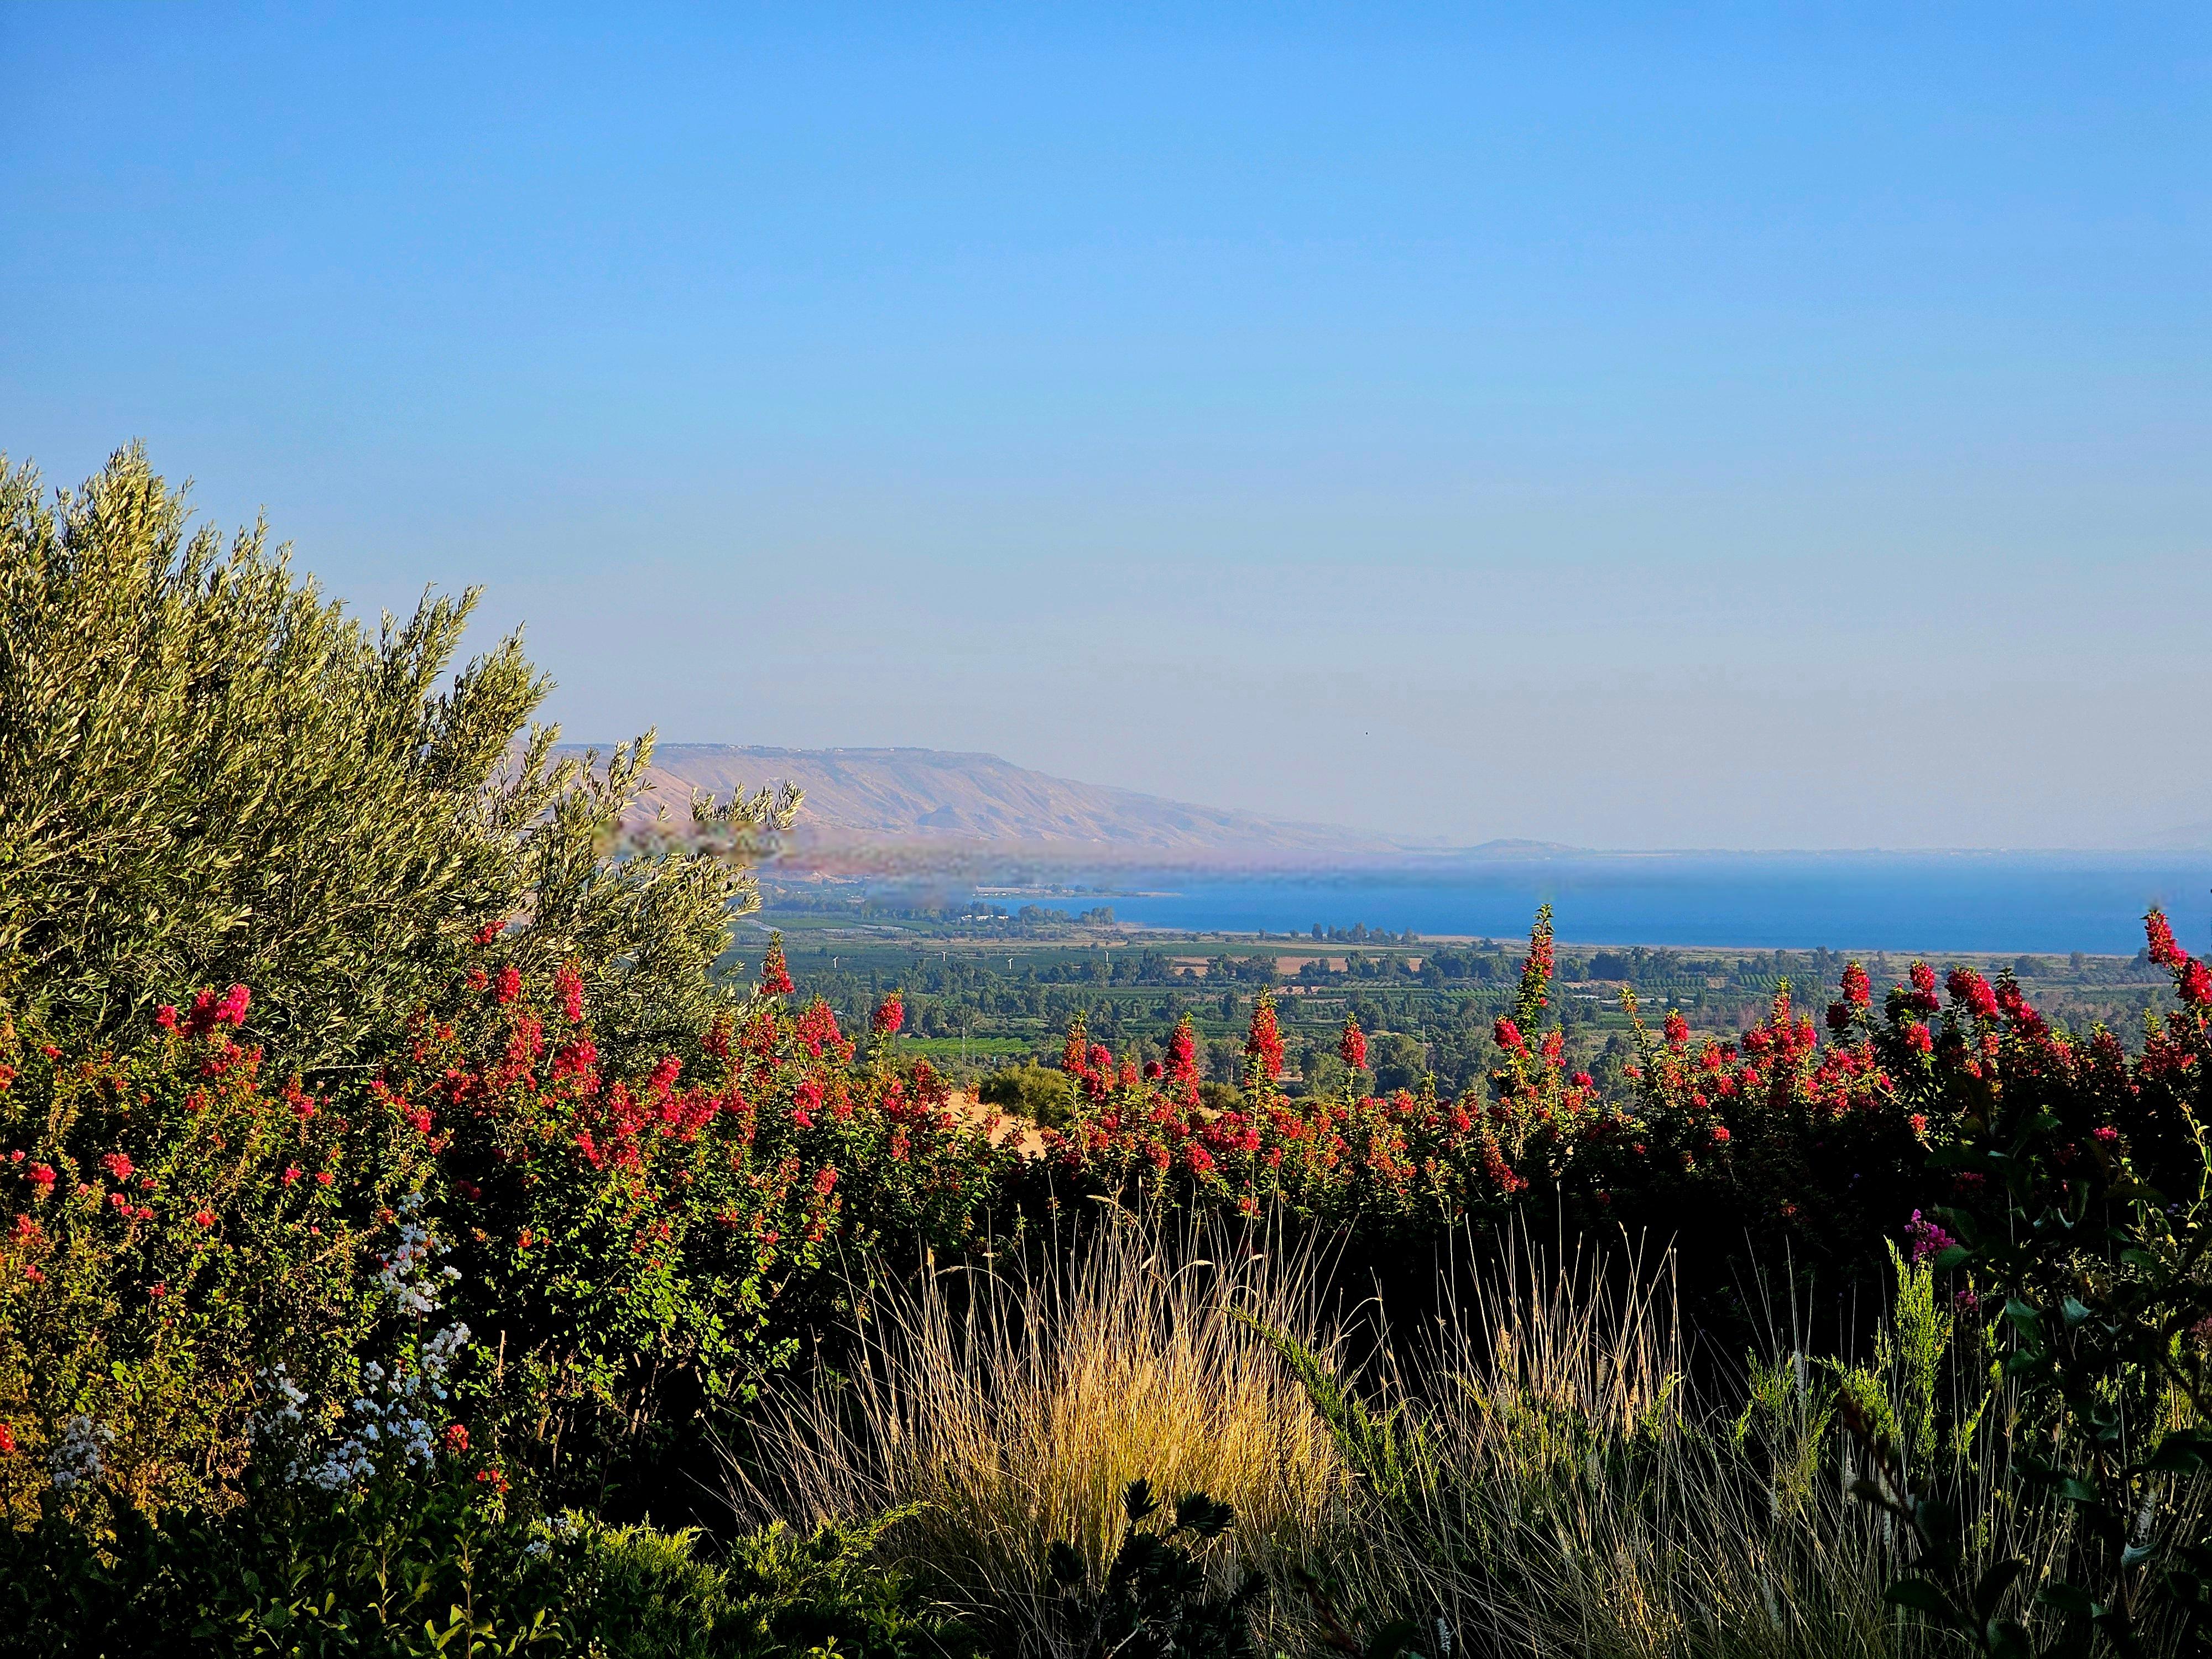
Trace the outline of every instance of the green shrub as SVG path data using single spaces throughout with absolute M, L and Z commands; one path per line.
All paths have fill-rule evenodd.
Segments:
M 33 1524 L 0 1531 L 0 1654 L 68 1659 L 109 1656 L 373 1656 L 384 1659 L 557 1651 L 596 1659 L 768 1659 L 832 1653 L 841 1659 L 949 1659 L 974 1651 L 965 1629 L 928 1603 L 910 1576 L 875 1560 L 879 1536 L 898 1516 L 801 1537 L 779 1527 L 736 1540 L 722 1558 L 695 1532 L 602 1525 L 570 1514 L 536 1522 L 456 1464 L 427 1480 L 386 1476 L 331 1495 L 308 1486 L 258 1486 L 249 1502 L 220 1516 L 190 1508 L 149 1517 L 119 1502 L 65 1519 L 55 1505 Z
M 1235 1085 L 1214 1081 L 1205 1081 L 1197 1085 L 1200 1100 L 1206 1110 L 1215 1113 L 1241 1112 L 1246 1105 L 1246 1095 Z
M 1042 1127 L 1060 1127 L 1067 1124 L 1075 1106 L 1075 1086 L 1064 1073 L 1030 1062 L 1000 1068 L 985 1078 L 977 1090 L 980 1102 L 1005 1112 L 1017 1114 Z
M 426 1483 L 388 1477 L 337 1495 L 265 1485 L 223 1516 L 186 1508 L 152 1519 L 118 1501 L 65 1517 L 55 1505 L 29 1527 L 0 1530 L 0 1652 L 59 1659 L 119 1656 L 306 1655 L 409 1659 L 472 1653 L 504 1655 L 556 1646 L 563 1596 L 561 1569 L 545 1544 L 481 1486 L 462 1476 Z
M 877 1560 L 880 1536 L 905 1516 L 895 1514 L 846 1527 L 824 1526 L 803 1535 L 779 1523 L 736 1540 L 718 1562 L 696 1532 L 666 1533 L 645 1526 L 601 1528 L 585 1523 L 573 1534 L 585 1540 L 568 1577 L 568 1632 L 578 1650 L 598 1659 L 768 1659 L 774 1656 L 833 1653 L 853 1659 L 908 1659 L 973 1652 L 973 1638 L 963 1625 L 927 1601 L 910 1575 Z

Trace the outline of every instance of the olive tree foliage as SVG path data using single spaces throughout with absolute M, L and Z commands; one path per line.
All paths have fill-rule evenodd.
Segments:
M 556 729 L 532 720 L 550 686 L 511 635 L 447 678 L 478 592 L 426 598 L 404 625 L 387 615 L 374 636 L 304 579 L 258 524 L 227 542 L 211 526 L 189 531 L 186 489 L 169 488 L 134 445 L 78 489 L 45 494 L 36 471 L 0 457 L 0 998 L 78 1030 L 116 1031 L 199 987 L 246 982 L 254 993 L 250 1028 L 289 1063 L 312 1070 L 356 1062 L 398 1030 L 417 1001 L 449 981 L 477 933 L 502 921 L 524 969 L 574 961 L 584 974 L 601 1043 L 641 1049 L 696 1038 L 722 996 L 713 968 L 730 944 L 730 919 L 759 902 L 748 867 L 797 813 L 796 791 L 694 802 L 693 836 L 621 834 L 651 753 L 650 733 L 609 759 L 556 757 Z

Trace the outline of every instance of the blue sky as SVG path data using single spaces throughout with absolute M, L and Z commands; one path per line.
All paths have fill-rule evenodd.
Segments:
M 261 509 L 329 586 L 372 614 L 436 585 L 485 584 L 487 624 L 524 623 L 572 735 L 985 749 L 1050 771 L 1197 799 L 1462 841 L 1521 835 L 1606 847 L 2120 846 L 2212 818 L 2212 13 L 2200 7 L 1614 8 L 88 8 L 2 4 L 0 447 L 70 483 L 135 436 L 223 523 Z

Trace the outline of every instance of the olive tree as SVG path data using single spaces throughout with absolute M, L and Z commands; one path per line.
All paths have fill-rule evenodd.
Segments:
M 453 971 L 474 938 L 505 924 L 524 963 L 574 959 L 587 975 L 602 1041 L 649 1048 L 698 1032 L 720 996 L 713 967 L 730 944 L 729 921 L 759 902 L 747 867 L 799 807 L 795 792 L 693 802 L 692 836 L 622 834 L 651 751 L 650 733 L 606 762 L 555 756 L 557 731 L 532 719 L 550 686 L 510 635 L 447 677 L 478 593 L 426 597 L 404 623 L 387 616 L 374 635 L 294 569 L 260 523 L 230 538 L 190 524 L 185 489 L 171 489 L 134 445 L 78 489 L 45 493 L 36 471 L 0 457 L 0 995 L 76 1028 L 111 1030 L 199 986 L 245 982 L 253 990 L 252 1028 L 294 1064 L 320 1068 L 353 1060 Z

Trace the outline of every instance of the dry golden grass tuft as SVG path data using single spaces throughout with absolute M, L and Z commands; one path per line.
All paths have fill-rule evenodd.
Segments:
M 744 1495 L 749 1507 L 811 1522 L 920 1506 L 897 1536 L 897 1551 L 927 1563 L 977 1606 L 1013 1617 L 1025 1648 L 1048 1651 L 1043 1622 L 1024 1615 L 1051 1595 L 1044 1552 L 1054 1540 L 1073 1544 L 1098 1577 L 1120 1540 L 1123 1488 L 1141 1478 L 1167 1497 L 1201 1492 L 1235 1508 L 1235 1529 L 1212 1550 L 1208 1565 L 1224 1588 L 1249 1567 L 1285 1580 L 1348 1541 L 1355 1494 L 1329 1431 L 1255 1324 L 1290 1331 L 1324 1352 L 1310 1262 L 1259 1249 L 1252 1239 L 1164 1230 L 1118 1213 L 1105 1219 L 1079 1252 L 1049 1251 L 1044 1266 L 1006 1257 L 983 1268 L 927 1273 L 915 1290 L 878 1297 L 866 1304 L 858 1352 L 842 1385 L 787 1392 L 764 1403 L 759 1449 Z

